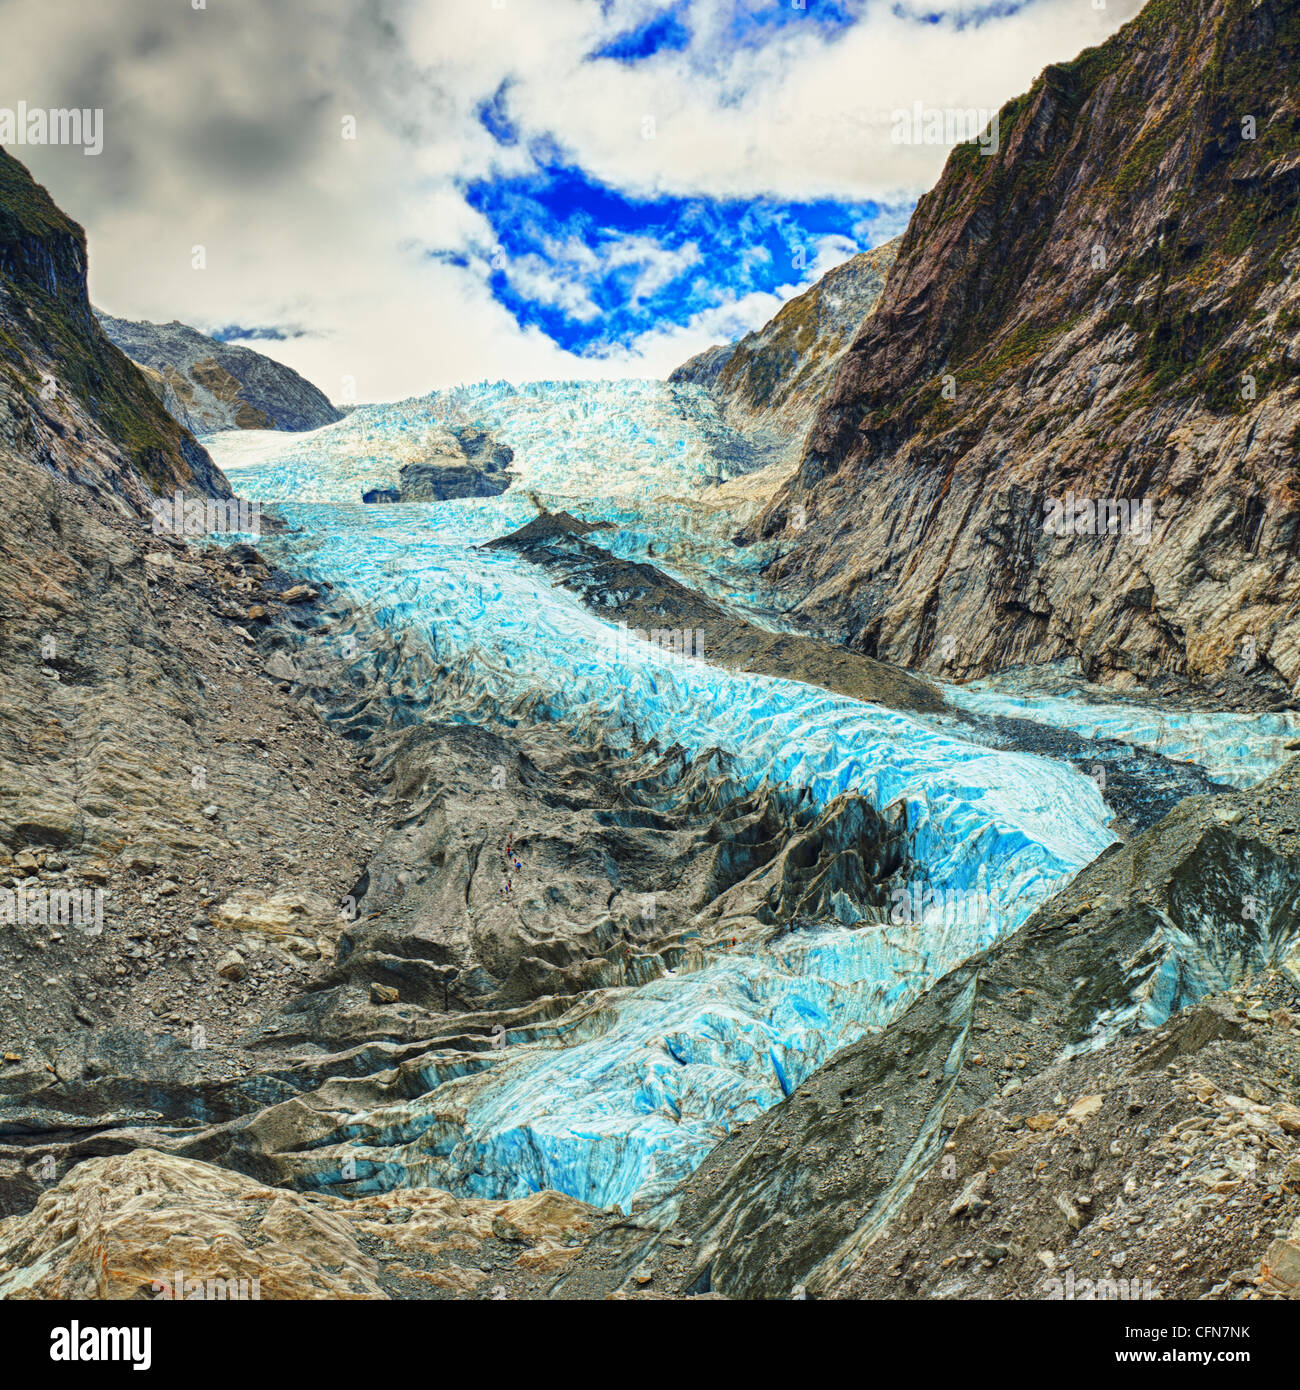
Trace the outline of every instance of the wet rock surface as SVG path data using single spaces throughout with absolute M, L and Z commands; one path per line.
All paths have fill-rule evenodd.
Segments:
M 936 686 L 912 673 L 868 658 L 809 634 L 768 631 L 734 615 L 651 564 L 618 558 L 588 538 L 613 526 L 581 522 L 565 513 L 545 513 L 518 531 L 489 543 L 488 548 L 515 550 L 581 596 L 592 612 L 624 622 L 633 638 L 657 644 L 671 655 L 697 657 L 729 669 L 788 677 L 893 708 L 940 712 L 947 706 Z

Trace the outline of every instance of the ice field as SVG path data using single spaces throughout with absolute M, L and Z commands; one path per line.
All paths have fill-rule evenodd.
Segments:
M 303 436 L 229 432 L 204 441 L 240 496 L 276 504 L 295 533 L 261 543 L 279 562 L 347 593 L 382 625 L 465 667 L 502 704 L 528 694 L 555 717 L 596 719 L 615 743 L 636 733 L 700 754 L 719 747 L 749 787 L 772 782 L 807 791 L 816 805 L 853 790 L 881 809 L 902 807 L 911 852 L 936 890 L 986 894 L 992 910 L 957 920 L 938 914 L 919 925 L 859 924 L 850 901 L 825 921 L 619 993 L 598 1031 L 566 1041 L 517 1039 L 470 1074 L 431 1082 L 427 1096 L 357 1118 L 346 1128 L 363 1181 L 377 1187 L 424 1182 L 468 1195 L 515 1196 L 550 1186 L 600 1205 L 653 1198 L 687 1175 L 730 1127 L 772 1106 L 837 1050 L 891 1019 L 939 975 L 1024 919 L 1113 840 L 1108 809 L 1093 781 L 1062 762 L 978 745 L 951 728 L 793 681 L 733 672 L 669 655 L 595 616 L 516 553 L 476 548 L 532 519 L 528 488 L 590 520 L 611 519 L 623 528 L 613 548 L 633 556 L 690 554 L 723 589 L 750 593 L 759 556 L 730 544 L 736 521 L 701 504 L 713 481 L 754 466 L 700 391 L 651 381 L 467 387 L 396 405 L 359 408 L 341 422 Z M 951 692 L 953 703 L 1138 743 L 1251 781 L 1271 769 L 1291 728 L 1235 716 L 1156 719 L 1138 706 L 1093 703 L 1083 692 L 1039 695 L 986 682 Z M 515 450 L 518 482 L 500 498 L 392 506 L 361 506 L 363 489 L 393 484 L 430 425 L 460 422 L 491 429 Z

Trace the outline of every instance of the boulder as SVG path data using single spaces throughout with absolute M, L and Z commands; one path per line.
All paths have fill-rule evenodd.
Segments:
M 91 1159 L 76 1166 L 57 1186 L 45 1192 L 30 1213 L 0 1221 L 0 1299 L 258 1298 L 267 1299 L 350 1299 L 387 1297 L 376 1280 L 376 1262 L 362 1251 L 347 1221 L 298 1194 L 268 1188 L 239 1173 L 144 1148 L 125 1155 Z
M 309 891 L 282 891 L 269 896 L 255 889 L 240 889 L 212 911 L 213 926 L 278 943 L 297 954 L 310 959 L 333 954 L 333 944 L 346 924 L 335 905 L 319 894 Z

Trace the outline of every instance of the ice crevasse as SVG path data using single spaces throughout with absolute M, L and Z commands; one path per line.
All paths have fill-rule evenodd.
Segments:
M 1111 739 L 1201 767 L 1216 781 L 1239 788 L 1251 787 L 1276 770 L 1293 754 L 1292 744 L 1300 732 L 1300 717 L 1289 711 L 1250 713 L 1230 711 L 1165 711 L 1137 701 L 1118 700 L 1103 691 L 1049 670 L 1035 673 L 1010 673 L 944 690 L 951 703 L 972 713 L 1026 719 L 1068 730 L 1090 740 Z

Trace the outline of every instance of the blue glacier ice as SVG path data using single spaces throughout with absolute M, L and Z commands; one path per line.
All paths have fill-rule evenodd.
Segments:
M 432 429 L 463 424 L 490 430 L 514 451 L 515 488 L 501 511 L 502 530 L 521 524 L 535 514 L 525 495 L 533 491 L 549 505 L 570 507 L 587 520 L 609 520 L 620 528 L 601 542 L 620 557 L 651 560 L 714 596 L 758 601 L 762 589 L 756 573 L 773 551 L 769 543 L 737 548 L 730 539 L 762 499 L 719 494 L 716 484 L 764 461 L 722 419 L 705 389 L 650 380 L 529 383 L 519 387 L 498 383 L 453 388 L 405 401 L 360 407 L 335 424 L 302 434 L 273 431 L 231 431 L 203 438 L 242 495 L 262 501 L 359 502 L 364 491 L 397 488 L 401 466 L 427 458 L 425 442 Z M 763 613 L 746 607 L 746 615 L 763 622 Z
M 733 672 L 670 654 L 599 618 L 514 552 L 477 548 L 535 514 L 520 490 L 489 499 L 376 507 L 356 503 L 359 488 L 386 481 L 412 417 L 408 404 L 369 408 L 314 434 L 275 440 L 219 436 L 207 443 L 241 495 L 276 502 L 293 531 L 262 545 L 307 578 L 330 581 L 387 629 L 464 671 L 503 706 L 525 695 L 558 719 L 596 718 L 614 743 L 652 737 L 700 756 L 720 748 L 741 783 L 804 789 L 815 806 L 852 791 L 904 818 L 911 852 L 927 882 L 943 892 L 987 892 L 992 910 L 969 917 L 930 911 L 921 922 L 853 925 L 855 912 L 759 943 L 713 948 L 675 974 L 602 995 L 597 1009 L 585 1004 L 548 1040 L 515 1041 L 445 1079 L 429 1072 L 427 1094 L 353 1117 L 342 1134 L 370 1186 L 427 1183 L 474 1195 L 518 1195 L 550 1186 L 601 1205 L 647 1200 L 686 1176 L 729 1128 L 773 1105 L 839 1048 L 889 1021 L 941 973 L 1020 923 L 1053 891 L 1113 841 L 1107 808 L 1093 781 L 1063 763 L 983 746 L 951 728 L 790 680 Z M 586 414 L 583 395 L 566 385 L 555 401 L 539 388 L 522 425 L 503 404 L 499 428 L 552 499 L 623 520 L 647 547 L 662 543 L 659 522 L 725 554 L 726 517 L 700 522 L 691 505 L 708 480 L 688 446 L 659 423 L 608 418 L 633 414 L 626 392 L 593 387 L 604 413 Z M 625 452 L 626 472 L 591 461 L 603 425 Z M 567 420 L 588 442 L 580 447 L 556 425 Z M 485 405 L 472 422 L 491 423 Z
M 684 1177 L 734 1121 L 772 1105 L 840 1047 L 890 1019 L 938 975 L 1023 920 L 1051 889 L 1108 845 L 1107 811 L 1092 781 L 1061 764 L 985 748 L 926 728 L 910 717 L 792 681 L 736 674 L 670 656 L 596 618 L 512 553 L 476 551 L 465 541 L 497 502 L 410 508 L 284 506 L 289 522 L 312 530 L 294 544 L 297 569 L 348 588 L 384 623 L 418 636 L 447 663 L 471 659 L 478 679 L 503 703 L 532 691 L 558 716 L 595 712 L 606 727 L 677 742 L 694 754 L 722 747 L 751 786 L 766 780 L 808 789 L 818 805 L 854 789 L 882 807 L 903 803 L 912 849 L 932 882 L 947 890 L 993 886 L 1000 911 L 981 921 L 931 922 L 924 931 L 875 927 L 786 937 L 776 951 L 745 952 L 611 1000 L 614 1019 L 601 1035 L 557 1052 L 540 1045 L 516 1047 L 494 1062 L 490 1086 L 477 1077 L 448 1082 L 393 1115 L 376 1112 L 355 1132 L 382 1183 L 427 1183 L 470 1194 L 519 1194 L 551 1186 L 600 1204 L 650 1196 Z M 364 1135 L 419 1134 L 400 1146 L 366 1144 Z M 451 1134 L 439 1117 L 464 1105 L 464 1120 Z
M 944 687 L 949 703 L 974 713 L 1022 718 L 1068 730 L 1091 740 L 1112 739 L 1202 767 L 1214 780 L 1239 788 L 1251 787 L 1279 768 L 1291 755 L 1286 746 L 1300 735 L 1300 716 L 1290 712 L 1253 713 L 1161 710 L 1135 700 L 1117 700 L 1113 694 L 1050 671 L 1006 673 L 964 685 Z
M 938 883 L 970 887 L 981 864 L 1007 888 L 1025 887 L 1085 863 L 1110 842 L 1105 804 L 1091 780 L 1072 769 L 1031 755 L 992 750 L 899 713 L 795 681 L 726 670 L 670 654 L 589 613 L 579 600 L 512 552 L 484 550 L 475 544 L 514 526 L 518 506 L 506 497 L 380 508 L 318 504 L 283 504 L 280 513 L 301 533 L 291 540 L 293 565 L 310 579 L 327 579 L 366 606 L 381 624 L 417 637 L 446 663 L 470 660 L 477 680 L 503 704 L 531 694 L 553 715 L 572 719 L 592 713 L 612 729 L 679 744 L 694 756 L 721 747 L 753 787 L 766 780 L 809 791 L 818 806 L 852 789 L 882 808 L 905 802 L 913 844 Z
M 434 428 L 467 425 L 489 430 L 516 453 L 512 466 L 521 488 L 569 497 L 617 496 L 649 503 L 662 494 L 680 495 L 752 469 L 765 460 L 740 434 L 724 423 L 705 388 L 650 380 L 483 384 L 449 389 L 405 401 L 358 407 L 339 422 L 301 435 L 272 431 L 241 431 L 205 436 L 203 441 L 231 472 L 250 466 L 274 469 L 280 497 L 306 501 L 357 501 L 369 487 L 396 486 L 399 467 L 426 457 L 426 438 Z
M 550 1186 L 599 1205 L 652 1201 L 681 1180 L 733 1129 L 779 1101 L 839 1049 L 901 1011 L 940 968 L 985 944 L 978 933 L 950 932 L 938 921 L 924 943 L 902 928 L 806 931 L 781 937 L 764 952 L 725 952 L 702 969 L 621 993 L 608 1030 L 559 1050 L 523 1045 L 496 1056 L 486 1077 L 464 1077 L 445 1083 L 422 1098 L 356 1117 L 348 1132 L 371 1171 L 373 1186 L 434 1184 L 467 1195 L 521 1195 Z M 463 1106 L 463 1122 L 447 1122 Z

